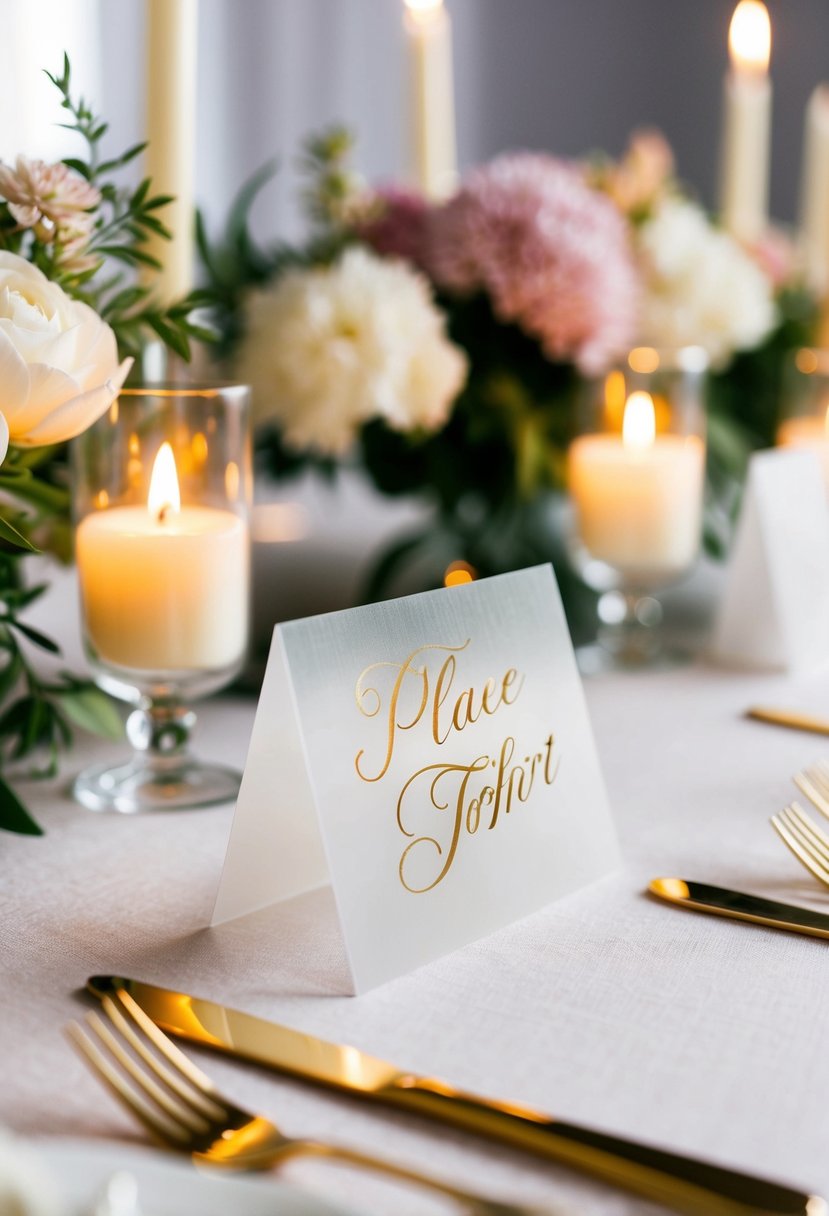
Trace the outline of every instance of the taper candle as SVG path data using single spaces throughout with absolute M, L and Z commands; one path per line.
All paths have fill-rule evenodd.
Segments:
M 157 213 L 173 236 L 169 242 L 153 234 L 146 250 L 161 262 L 161 270 L 152 282 L 161 302 L 168 303 L 186 294 L 193 284 L 194 189 L 196 114 L 198 0 L 147 0 L 147 138 L 149 142 L 145 155 L 145 169 L 156 193 L 174 196 L 174 201 Z
M 729 32 L 730 70 L 725 80 L 724 97 L 724 125 L 721 154 L 721 218 L 726 230 L 741 241 L 751 243 L 761 239 L 767 226 L 771 101 L 772 95 L 768 69 L 770 55 L 771 33 L 768 12 L 761 0 L 740 0 L 733 14 Z
M 409 64 L 409 102 L 411 171 L 415 183 L 427 197 L 438 200 L 447 197 L 455 189 L 457 177 L 452 55 L 451 21 L 442 0 L 404 0 L 407 49 Z

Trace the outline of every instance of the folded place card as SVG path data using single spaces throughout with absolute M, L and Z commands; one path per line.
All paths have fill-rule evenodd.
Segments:
M 220 923 L 331 882 L 356 992 L 364 991 L 497 929 L 610 871 L 618 863 L 618 849 L 564 614 L 551 568 L 543 566 L 469 584 L 276 626 L 212 923 Z
M 755 454 L 751 459 L 742 508 L 729 565 L 725 594 L 714 630 L 713 649 L 717 657 L 743 665 L 789 671 L 815 669 L 829 662 L 829 509 L 821 467 L 814 452 L 776 449 Z

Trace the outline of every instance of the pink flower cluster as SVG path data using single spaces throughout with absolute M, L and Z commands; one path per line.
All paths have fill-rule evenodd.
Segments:
M 32 229 L 39 240 L 55 244 L 58 262 L 63 268 L 79 272 L 97 264 L 99 258 L 84 255 L 95 224 L 94 210 L 101 202 L 100 191 L 61 162 L 52 164 L 18 155 L 14 168 L 0 162 L 0 199 L 7 200 L 9 212 L 21 227 Z
M 587 375 L 600 371 L 635 341 L 639 287 L 627 222 L 612 201 L 588 185 L 581 169 L 544 154 L 518 153 L 502 156 L 468 174 L 458 194 L 433 214 L 428 241 L 428 268 L 433 279 L 442 289 L 464 295 L 485 291 L 499 320 L 517 324 L 539 341 L 550 359 L 572 361 Z
M 429 205 L 421 195 L 395 186 L 385 186 L 377 189 L 373 194 L 370 215 L 357 226 L 357 233 L 374 251 L 382 256 L 398 257 L 410 262 L 420 269 L 425 269 L 430 217 Z

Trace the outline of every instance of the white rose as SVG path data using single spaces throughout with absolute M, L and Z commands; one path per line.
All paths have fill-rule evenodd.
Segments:
M 16 254 L 0 251 L 0 460 L 4 459 L 9 442 L 23 446 L 37 446 L 62 442 L 80 434 L 106 411 L 118 392 L 130 368 L 132 359 L 119 364 L 115 337 L 110 327 L 87 305 L 73 300 L 34 266 Z
M 396 430 L 436 429 L 444 423 L 466 378 L 467 360 L 463 352 L 446 338 L 444 317 L 433 304 L 427 279 L 402 262 L 381 258 L 361 247 L 352 247 L 331 266 L 289 269 L 270 287 L 252 295 L 247 304 L 246 335 L 240 350 L 237 371 L 252 386 L 255 418 L 277 420 L 289 444 L 327 454 L 340 454 L 348 448 L 363 423 L 378 416 Z
M 692 344 L 704 347 L 715 367 L 725 365 L 736 351 L 753 349 L 765 338 L 777 321 L 771 279 L 730 235 L 713 227 L 697 205 L 680 199 L 668 199 L 661 204 L 652 218 L 643 226 L 638 240 L 644 272 L 645 287 L 640 324 L 642 341 L 658 346 L 673 347 Z

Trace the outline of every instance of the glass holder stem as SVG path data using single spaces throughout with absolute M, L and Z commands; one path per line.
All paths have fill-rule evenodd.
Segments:
M 80 803 L 90 810 L 112 810 L 128 813 L 144 810 L 191 809 L 235 801 L 242 777 L 234 770 L 197 761 L 189 754 L 189 740 L 196 722 L 196 714 L 190 707 L 172 698 L 144 697 L 126 721 L 126 734 L 136 752 L 130 759 L 114 767 L 110 764 L 92 767 L 83 771 L 74 783 L 73 794 Z

